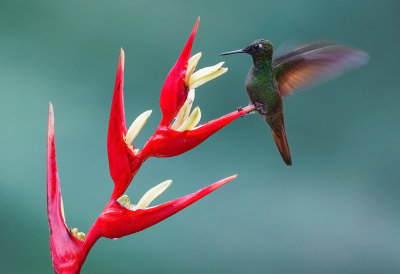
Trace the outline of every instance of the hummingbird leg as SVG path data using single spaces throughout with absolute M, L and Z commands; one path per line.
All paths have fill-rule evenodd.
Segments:
M 255 110 L 257 109 L 253 110 L 242 115 L 240 116 L 243 117 L 254 113 L 258 110 Z M 238 107 L 237 110 L 238 112 L 243 110 L 243 107 Z M 252 105 L 251 101 L 249 104 L 250 105 Z
M 256 108 L 256 109 L 259 113 L 264 115 L 267 114 L 266 106 L 264 104 L 257 102 L 255 102 L 254 105 Z

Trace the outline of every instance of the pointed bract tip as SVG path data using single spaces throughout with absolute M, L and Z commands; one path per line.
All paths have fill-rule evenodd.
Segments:
M 193 40 L 195 35 L 196 35 L 200 19 L 200 17 L 198 17 L 193 28 L 192 32 L 190 36 L 190 40 L 194 41 Z
M 231 176 L 230 176 L 220 180 L 220 181 L 217 182 L 211 185 L 215 187 L 215 189 L 220 187 L 225 184 L 237 178 L 238 175 L 236 174 Z
M 195 26 L 196 32 L 200 21 L 200 16 L 198 16 L 196 20 Z
M 227 182 L 231 181 L 237 178 L 238 176 L 238 174 L 236 174 L 231 176 L 230 176 L 224 179 L 225 181 L 226 179 L 226 183 Z
M 125 55 L 123 48 L 121 46 L 120 51 L 119 61 L 122 68 L 124 67 L 124 63 Z
M 49 115 L 54 116 L 54 112 L 52 103 L 50 102 L 49 101 L 48 111 Z
M 49 132 L 52 131 L 54 131 L 54 113 L 53 106 L 51 102 L 49 102 L 48 113 L 48 126 Z

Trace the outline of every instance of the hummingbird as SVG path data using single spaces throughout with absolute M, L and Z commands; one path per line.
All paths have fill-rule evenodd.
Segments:
M 301 89 L 320 83 L 325 80 L 332 78 L 351 69 L 366 63 L 369 55 L 363 51 L 336 44 L 326 42 L 314 43 L 308 44 L 273 59 L 273 45 L 268 41 L 264 39 L 258 39 L 242 49 L 222 53 L 221 55 L 226 55 L 244 53 L 250 54 L 253 60 L 253 64 L 247 76 L 245 84 L 246 90 L 251 102 L 262 117 L 271 127 L 273 137 L 280 153 L 284 161 L 287 165 L 291 165 L 292 161 L 285 131 L 283 107 L 282 98 L 292 94 Z

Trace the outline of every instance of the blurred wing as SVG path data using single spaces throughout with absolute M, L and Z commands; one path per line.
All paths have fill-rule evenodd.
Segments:
M 278 87 L 282 96 L 287 96 L 292 94 L 301 88 L 308 87 L 315 85 L 339 75 L 366 63 L 368 59 L 368 54 L 362 51 L 338 45 L 323 43 L 317 43 L 305 46 L 274 59 L 274 72 Z
M 298 48 L 279 56 L 276 58 L 274 58 L 274 65 L 275 65 L 279 64 L 288 59 L 296 55 L 298 55 L 315 50 L 325 47 L 332 46 L 336 45 L 334 44 L 329 42 L 323 41 L 325 42 L 318 42 L 310 44 L 304 45 L 302 47 Z

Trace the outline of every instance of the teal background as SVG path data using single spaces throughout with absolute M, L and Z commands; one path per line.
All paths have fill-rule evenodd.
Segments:
M 224 177 L 238 173 L 238 178 L 180 213 L 146 230 L 119 240 L 100 239 L 89 254 L 81 273 L 400 273 L 399 164 L 400 117 L 398 80 L 400 7 L 399 1 L 319 1 L 179 1 L 23 1 L 1 0 L 0 8 L 0 273 L 51 273 L 46 206 L 46 142 L 48 101 L 54 103 L 57 157 L 67 224 L 86 233 L 105 205 L 112 191 L 106 152 L 106 133 L 120 46 L 126 53 L 125 82 L 125 107 L 127 124 L 146 109 L 154 109 L 151 118 L 138 137 L 136 144 L 140 148 L 154 131 L 161 117 L 158 103 L 159 93 L 167 73 L 175 62 L 198 16 L 202 18 L 192 53 L 203 52 L 199 67 L 210 66 L 224 59 L 230 70 L 227 74 L 197 89 L 195 102 L 202 110 L 202 122 L 218 117 L 248 103 L 243 84 L 252 60 L 247 56 L 218 56 L 221 52 L 240 48 L 256 38 L 268 38 L 281 53 L 292 45 L 326 39 L 363 49 L 370 54 L 370 64 L 331 81 L 285 99 L 286 128 L 293 159 L 293 167 L 285 166 L 276 148 L 268 127 L 258 115 L 250 115 L 237 120 L 188 153 L 174 158 L 147 160 L 126 193 L 136 202 L 149 188 L 166 179 L 173 179 L 174 183 L 154 204 L 161 203 L 195 191 Z

